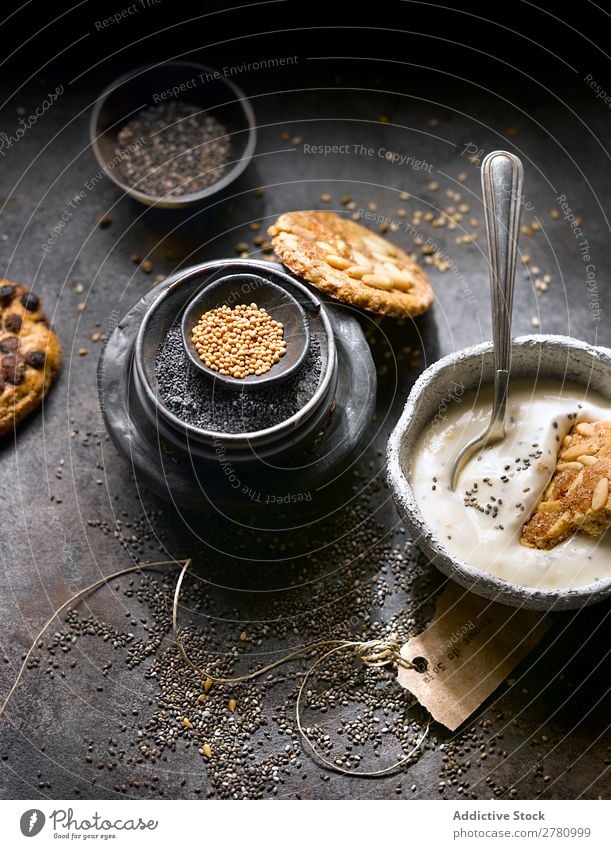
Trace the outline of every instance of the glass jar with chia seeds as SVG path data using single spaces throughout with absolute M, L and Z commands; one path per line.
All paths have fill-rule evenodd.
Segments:
M 100 401 L 105 424 L 116 447 L 131 464 L 136 476 L 163 497 L 182 506 L 199 509 L 253 508 L 259 505 L 292 505 L 326 499 L 322 488 L 346 469 L 362 441 L 373 416 L 376 391 L 376 374 L 368 344 L 351 308 L 334 303 L 277 264 L 247 260 L 220 260 L 195 266 L 166 279 L 132 307 L 115 328 L 105 347 L 98 369 Z M 206 287 L 211 287 L 221 279 L 234 284 L 224 299 L 228 307 L 258 302 L 253 280 L 276 285 L 298 303 L 307 325 L 307 348 L 296 367 L 282 381 L 241 388 L 201 372 L 188 356 L 182 329 L 183 314 Z

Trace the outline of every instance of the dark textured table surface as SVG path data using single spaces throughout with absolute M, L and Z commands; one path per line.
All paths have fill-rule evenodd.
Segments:
M 375 62 L 358 62 L 342 44 L 343 60 L 319 59 L 315 40 L 292 67 L 273 71 L 236 72 L 235 79 L 251 97 L 260 129 L 255 158 L 226 199 L 178 216 L 144 209 L 123 196 L 99 171 L 88 145 L 88 111 L 98 90 L 131 63 L 127 55 L 70 83 L 55 105 L 2 155 L 0 254 L 4 277 L 30 284 L 42 297 L 63 344 L 66 361 L 59 381 L 41 410 L 0 446 L 1 692 L 7 692 L 26 649 L 46 618 L 77 589 L 132 562 L 193 556 L 198 576 L 208 582 L 197 625 L 211 628 L 209 655 L 231 653 L 245 632 L 246 664 L 327 633 L 371 628 L 371 620 L 402 625 L 406 634 L 423 625 L 441 577 L 410 550 L 383 480 L 383 449 L 417 373 L 441 355 L 489 337 L 489 310 L 478 170 L 467 154 L 505 147 L 521 155 L 527 173 L 521 251 L 531 259 L 518 270 L 514 333 L 567 333 L 594 343 L 611 345 L 607 299 L 611 263 L 606 215 L 611 179 L 607 153 L 609 110 L 582 81 L 586 66 L 554 90 L 516 72 L 500 81 L 433 73 L 429 76 L 386 61 L 378 43 Z M 288 530 L 236 528 L 216 517 L 180 514 L 139 487 L 105 435 L 98 411 L 95 376 L 103 336 L 159 276 L 201 260 L 235 255 L 234 245 L 246 240 L 252 256 L 260 256 L 251 222 L 265 227 L 285 209 L 311 208 L 340 209 L 343 194 L 398 223 L 392 238 L 408 249 L 414 241 L 404 225 L 417 209 L 434 212 L 463 203 L 470 206 L 458 228 L 420 226 L 453 265 L 446 272 L 428 265 L 438 301 L 426 317 L 400 325 L 363 316 L 379 372 L 378 412 L 366 451 L 339 487 L 340 503 L 321 518 L 271 515 L 262 522 Z M 211 688 L 209 713 L 194 730 L 183 727 L 162 663 L 177 663 L 167 623 L 171 578 L 156 591 L 138 577 L 118 580 L 75 607 L 77 619 L 54 621 L 0 725 L 0 795 L 4 798 L 203 798 L 211 796 L 445 798 L 596 798 L 608 792 L 608 603 L 558 617 L 542 643 L 470 721 L 455 734 L 433 725 L 428 746 L 409 769 L 377 781 L 331 776 L 299 748 L 294 726 L 294 697 L 304 663 L 286 667 L 279 683 L 246 689 Z M 37 74 L 5 106 L 2 126 L 8 133 L 22 115 L 31 115 L 55 81 Z M 592 259 L 585 263 L 568 222 L 552 214 L 560 194 L 581 223 Z M 398 750 L 383 733 L 375 751 L 364 745 L 362 766 L 391 762 Z M 252 745 L 263 780 L 235 778 L 246 767 L 238 755 Z M 362 706 L 348 699 L 334 714 L 357 720 Z M 343 152 L 317 155 L 303 145 L 341 145 Z M 150 275 L 131 259 L 134 253 L 153 262 Z M 478 241 L 456 244 L 462 230 L 479 233 Z M 357 575 L 351 538 L 363 547 Z M 386 149 L 409 158 L 395 164 L 384 156 Z M 63 220 L 59 235 L 45 252 L 49 233 Z M 170 724 L 174 733 L 155 741 L 155 731 Z M 406 550 L 407 567 L 397 567 L 396 553 Z M 104 213 L 113 220 L 104 230 L 96 222 Z M 210 760 L 197 751 L 210 738 Z M 10 96 L 21 80 L 18 76 L 2 92 Z M 220 709 L 235 695 L 236 712 Z M 387 551 L 397 545 L 392 569 Z M 290 530 L 303 519 L 308 529 Z

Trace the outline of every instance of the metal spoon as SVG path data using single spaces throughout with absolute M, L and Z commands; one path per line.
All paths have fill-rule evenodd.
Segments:
M 455 491 L 461 470 L 470 458 L 479 450 L 502 440 L 505 436 L 506 407 L 511 357 L 511 321 L 523 183 L 523 169 L 521 161 L 513 154 L 503 151 L 494 151 L 487 155 L 482 163 L 481 174 L 484 211 L 491 271 L 490 276 L 494 359 L 495 367 L 493 405 L 489 424 L 485 432 L 468 442 L 459 452 L 454 462 L 451 477 L 451 488 Z

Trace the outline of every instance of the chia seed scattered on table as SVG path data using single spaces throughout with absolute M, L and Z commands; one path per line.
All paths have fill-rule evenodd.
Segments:
M 296 413 L 312 398 L 320 382 L 322 371 L 322 358 L 318 339 L 312 334 L 309 352 L 301 368 L 292 376 L 277 386 L 247 391 L 220 388 L 216 382 L 201 374 L 191 362 L 184 350 L 179 320 L 170 329 L 159 349 L 156 361 L 156 371 L 159 397 L 168 410 L 187 423 L 205 429 L 225 433 L 251 432 L 273 426 L 287 419 Z
M 230 152 L 230 141 L 225 128 L 214 116 L 206 113 L 196 106 L 180 101 L 173 101 L 144 109 L 119 131 L 115 154 L 116 170 L 126 183 L 144 193 L 156 197 L 190 195 L 208 187 L 223 177 Z
M 88 674 L 91 640 L 107 643 L 107 661 L 93 671 L 88 698 L 94 709 L 114 691 L 122 667 L 132 670 L 129 687 L 138 695 L 127 710 L 120 698 L 112 717 L 117 729 L 107 740 L 93 734 L 82 741 L 83 777 L 91 783 L 133 797 L 164 797 L 165 786 L 154 768 L 182 772 L 186 794 L 227 799 L 283 796 L 288 779 L 299 776 L 307 794 L 309 778 L 327 782 L 331 776 L 305 755 L 295 721 L 295 695 L 303 674 L 314 658 L 306 656 L 252 682 L 206 686 L 201 676 L 185 665 L 171 637 L 171 603 L 177 572 L 147 573 L 120 578 L 66 614 L 65 620 L 39 644 L 40 654 L 30 665 L 76 689 Z M 363 491 L 363 479 L 354 485 L 362 495 L 342 510 L 320 518 L 300 511 L 300 528 L 286 529 L 286 517 L 276 515 L 277 527 L 265 533 L 218 519 L 211 523 L 204 547 L 189 551 L 197 565 L 184 584 L 179 615 L 180 636 L 192 660 L 218 676 L 237 676 L 315 639 L 354 636 L 369 639 L 395 632 L 403 639 L 415 632 L 417 609 L 432 612 L 431 590 L 442 579 L 434 572 L 421 573 L 419 552 L 401 537 L 389 543 L 386 529 L 377 524 L 369 497 L 385 492 L 377 481 Z M 428 716 L 395 681 L 393 670 L 369 669 L 353 663 L 348 654 L 328 659 L 312 678 L 303 705 L 302 720 L 320 751 L 344 767 L 364 770 L 384 767 L 413 747 Z M 234 622 L 233 634 L 218 634 L 217 619 Z M 421 752 L 433 752 L 439 742 L 431 732 Z M 312 534 L 333 541 L 312 552 Z M 263 592 L 259 556 L 267 558 Z M 387 623 L 380 620 L 382 607 L 389 614 Z M 128 531 L 147 522 L 130 521 Z M 414 605 L 405 605 L 406 596 L 414 597 Z

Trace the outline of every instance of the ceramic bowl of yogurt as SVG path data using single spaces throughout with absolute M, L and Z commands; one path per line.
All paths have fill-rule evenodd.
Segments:
M 394 500 L 417 545 L 438 569 L 461 585 L 482 596 L 511 605 L 543 610 L 572 609 L 595 603 L 611 595 L 611 530 L 595 538 L 579 532 L 548 551 L 527 547 L 520 542 L 522 527 L 536 506 L 553 475 L 560 443 L 577 423 L 611 419 L 611 351 L 567 337 L 538 335 L 517 338 L 513 342 L 506 439 L 474 456 L 463 469 L 455 492 L 450 488 L 450 469 L 460 447 L 483 430 L 489 418 L 494 369 L 492 343 L 479 344 L 444 357 L 426 370 L 413 387 L 401 417 L 388 442 L 387 473 Z

